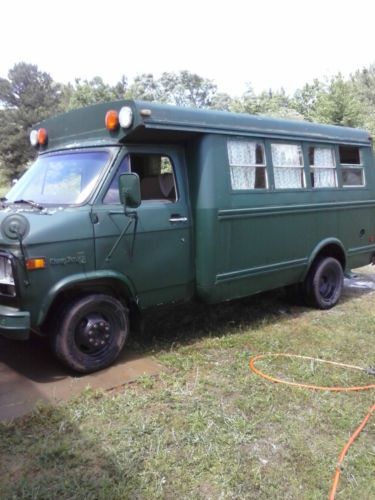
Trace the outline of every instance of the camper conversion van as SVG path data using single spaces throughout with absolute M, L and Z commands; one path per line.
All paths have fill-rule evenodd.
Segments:
M 35 162 L 3 199 L 0 214 L 0 335 L 16 339 L 27 339 L 31 331 L 50 336 L 53 351 L 69 368 L 85 373 L 101 369 L 114 361 L 123 347 L 133 320 L 149 307 L 194 299 L 213 303 L 245 296 L 280 287 L 294 286 L 309 305 L 323 309 L 333 307 L 340 298 L 345 270 L 372 262 L 375 251 L 375 184 L 372 142 L 367 132 L 362 130 L 215 111 L 182 108 L 146 102 L 120 101 L 90 106 L 46 120 L 33 128 L 29 139 L 39 153 Z

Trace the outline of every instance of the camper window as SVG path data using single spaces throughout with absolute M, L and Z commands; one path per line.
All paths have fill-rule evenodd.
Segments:
M 292 188 L 296 189 L 305 187 L 305 183 L 303 167 L 303 160 L 302 149 L 300 145 L 275 143 L 271 144 L 272 160 L 274 168 L 275 189 L 288 189 Z
M 265 157 L 264 146 L 262 143 L 254 141 L 236 140 L 228 141 L 228 152 L 230 169 L 231 185 L 233 190 L 242 190 L 267 189 L 267 177 Z
M 343 187 L 360 187 L 365 185 L 364 174 L 363 166 L 361 162 L 361 156 L 359 147 L 349 146 L 344 146 L 340 145 L 339 148 L 339 154 L 341 167 Z
M 337 178 L 335 164 L 335 156 L 333 147 L 327 146 L 311 146 L 308 151 L 311 180 L 311 184 L 313 188 L 333 188 L 337 187 Z

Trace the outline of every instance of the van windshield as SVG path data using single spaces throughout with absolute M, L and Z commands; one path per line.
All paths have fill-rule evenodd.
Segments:
M 6 202 L 14 203 L 18 201 L 30 201 L 42 205 L 68 205 L 81 204 L 87 200 L 93 191 L 109 159 L 110 151 L 87 151 L 56 153 L 40 156 L 13 187 L 6 196 Z

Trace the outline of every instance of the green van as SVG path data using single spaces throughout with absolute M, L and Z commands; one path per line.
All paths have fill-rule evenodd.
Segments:
M 215 303 L 280 287 L 293 286 L 309 305 L 323 309 L 333 307 L 340 298 L 345 270 L 372 262 L 375 252 L 375 184 L 372 142 L 367 132 L 361 130 L 232 113 L 182 108 L 146 102 L 119 101 L 100 104 L 77 110 L 46 120 L 31 130 L 30 141 L 39 153 L 36 161 L 3 199 L 0 214 L 0 335 L 16 339 L 27 339 L 31 331 L 50 336 L 53 351 L 66 366 L 83 373 L 99 370 L 113 362 L 123 347 L 132 324 L 147 307 L 195 299 Z

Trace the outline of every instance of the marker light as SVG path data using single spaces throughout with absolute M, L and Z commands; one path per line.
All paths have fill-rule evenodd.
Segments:
M 26 260 L 26 266 L 27 270 L 31 270 L 42 269 L 46 268 L 46 262 L 45 258 L 30 258 Z
M 33 147 L 36 147 L 38 144 L 38 131 L 36 130 L 32 130 L 30 133 L 30 142 Z
M 117 129 L 119 124 L 119 119 L 118 112 L 115 110 L 110 110 L 106 113 L 105 120 L 105 125 L 108 130 L 113 131 Z
M 30 141 L 31 145 L 35 147 L 39 145 L 44 145 L 47 143 L 48 135 L 46 129 L 42 128 L 41 128 L 37 130 L 32 130 L 30 133 Z
M 132 124 L 133 118 L 133 114 L 132 110 L 129 106 L 125 106 L 123 107 L 122 107 L 119 113 L 119 121 L 122 128 L 129 128 Z
M 47 143 L 47 139 L 48 137 L 46 129 L 42 128 L 40 128 L 37 133 L 38 143 L 40 145 L 44 145 Z

